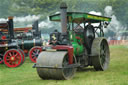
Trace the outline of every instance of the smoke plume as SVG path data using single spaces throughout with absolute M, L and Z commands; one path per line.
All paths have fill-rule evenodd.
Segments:
M 122 30 L 124 30 L 124 28 L 120 22 L 121 21 L 118 21 L 116 16 L 113 14 L 114 12 L 112 8 L 112 6 L 106 6 L 104 10 L 105 12 L 104 16 L 105 15 L 107 17 L 111 17 L 111 21 L 108 27 L 108 30 L 113 32 L 114 33 L 116 34 L 114 35 L 118 37 L 119 36 L 119 32 Z
M 27 15 L 29 16 L 21 17 L 14 17 L 14 22 L 32 22 L 38 20 L 41 16 L 42 15 L 35 16 L 37 15 Z
M 39 18 L 40 20 L 41 15 L 36 15 L 38 16 L 34 15 L 30 15 L 26 16 L 22 17 L 24 16 L 20 17 L 16 17 L 15 15 L 13 19 L 14 23 L 14 27 L 29 27 L 27 26 L 31 27 L 34 21 L 38 20 Z M 0 18 L 0 23 L 7 22 L 9 20 L 6 18 Z
M 89 14 L 99 15 L 103 15 L 102 14 L 101 12 L 91 11 L 90 10 Z
M 43 21 L 40 22 L 39 25 L 40 28 L 49 28 L 53 27 L 53 23 L 50 21 L 49 20 L 48 16 L 47 19 Z
M 107 17 L 111 17 L 113 13 L 112 6 L 106 6 L 104 10 L 105 12 L 104 16 L 105 15 Z

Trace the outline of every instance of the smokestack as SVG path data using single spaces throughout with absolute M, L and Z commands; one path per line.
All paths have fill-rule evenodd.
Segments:
M 11 16 L 9 17 L 8 18 L 8 24 L 9 26 L 8 31 L 11 39 L 14 39 L 14 34 L 13 27 L 14 29 L 13 24 L 13 17 Z
M 60 14 L 61 19 L 61 23 L 62 33 L 66 33 L 67 31 L 67 7 L 66 3 L 62 2 L 64 3 L 61 3 L 60 7 L 61 15 Z
M 32 27 L 32 28 L 34 31 L 34 36 L 37 37 L 41 37 L 41 31 L 39 31 L 38 23 L 38 19 L 37 21 L 35 21 Z
M 32 27 L 33 30 L 36 30 L 34 31 L 38 33 L 39 30 L 38 29 L 38 21 L 39 20 L 35 21 Z

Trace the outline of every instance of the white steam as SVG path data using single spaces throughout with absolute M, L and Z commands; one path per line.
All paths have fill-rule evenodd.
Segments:
M 25 27 L 32 27 L 33 22 L 40 19 L 41 15 L 36 15 L 38 16 L 34 15 L 30 15 L 23 17 L 24 16 L 20 17 L 16 17 L 16 16 L 13 18 L 14 24 L 18 24 L 19 26 L 20 27 L 21 27 L 20 24 L 24 26 L 23 24 L 25 23 L 26 24 Z M 53 26 L 52 22 L 49 21 L 48 18 L 45 20 L 40 22 L 39 25 L 40 28 L 49 28 Z M 0 23 L 3 23 L 8 21 L 7 17 L 6 19 L 4 18 L 0 18 Z
M 118 37 L 120 31 L 124 29 L 124 28 L 120 22 L 118 21 L 116 17 L 113 13 L 112 6 L 106 6 L 104 10 L 105 12 L 104 16 L 105 15 L 107 17 L 111 17 L 112 18 L 109 26 L 108 25 L 108 30 L 114 31 L 113 32 L 117 35 L 114 35 Z
M 27 15 L 29 16 L 21 17 L 14 17 L 14 22 L 30 22 L 38 20 L 41 16 L 42 15 L 36 15 L 38 16 L 34 15 Z
M 89 14 L 99 15 L 99 16 L 103 14 L 101 12 L 91 11 L 90 10 Z
M 42 21 L 39 23 L 39 27 L 42 28 L 49 28 L 53 27 L 53 23 L 50 21 L 49 20 L 47 16 L 47 20 Z
M 0 18 L 0 23 L 4 23 L 8 20 L 7 19 L 3 18 Z
M 104 10 L 105 12 L 104 16 L 105 15 L 107 17 L 111 17 L 113 13 L 112 6 L 106 6 Z
M 18 17 L 14 16 L 13 20 L 14 22 L 14 27 L 32 27 L 33 22 L 39 19 L 40 19 L 41 15 L 30 15 L 26 16 Z M 8 21 L 8 19 L 6 18 L 0 18 L 0 23 L 4 23 Z
M 32 25 L 34 22 L 35 21 L 40 19 L 41 15 L 30 15 L 26 16 L 22 17 L 24 16 L 20 17 L 18 17 L 14 16 L 13 20 L 14 22 L 14 26 L 15 28 L 22 27 L 32 27 Z M 57 25 L 53 22 L 49 21 L 48 16 L 47 19 L 38 23 L 40 24 L 38 25 L 40 29 L 46 28 L 50 28 L 54 26 L 55 25 Z M 8 18 L 0 18 L 0 23 L 6 23 L 8 20 Z M 58 13 L 59 13 L 59 12 L 58 11 Z
M 23 16 L 21 17 L 16 17 L 16 16 L 13 18 L 14 22 L 31 22 L 37 20 L 42 16 L 40 15 L 35 16 L 37 15 L 29 15 L 24 17 Z M 0 18 L 0 22 L 5 22 L 9 19 L 2 18 Z
M 101 12 L 91 11 L 88 13 L 91 14 L 101 16 L 103 14 Z M 95 26 L 99 26 L 99 23 L 94 23 L 91 25 Z M 98 32 L 100 31 L 98 30 L 97 30 Z
M 116 37 L 118 37 L 120 31 L 125 29 L 120 22 L 121 21 L 118 21 L 116 16 L 113 14 L 114 12 L 112 8 L 112 6 L 106 6 L 104 10 L 105 13 L 103 15 L 104 16 L 112 18 L 110 24 L 109 23 L 108 27 L 103 29 L 105 31 L 103 32 L 108 32 L 108 30 L 114 32 Z M 102 14 L 101 12 L 91 11 L 90 10 L 89 14 L 92 14 L 101 16 Z M 97 26 L 100 24 L 96 23 L 92 25 Z M 109 37 L 114 37 L 112 36 L 111 36 Z M 98 31 L 99 31 L 99 30 L 98 29 Z

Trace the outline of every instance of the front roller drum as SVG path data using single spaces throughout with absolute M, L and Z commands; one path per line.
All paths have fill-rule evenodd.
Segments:
M 40 53 L 38 58 L 37 59 L 37 64 L 36 62 L 37 67 L 35 68 L 37 68 L 37 72 L 40 78 L 45 79 L 58 79 L 56 80 L 64 79 L 68 79 L 72 78 L 76 71 L 76 68 L 66 68 L 69 64 L 68 60 L 69 61 L 67 52 L 65 51 L 60 51 L 58 52 L 42 52 Z M 77 63 L 75 61 L 75 57 L 73 60 L 73 63 Z

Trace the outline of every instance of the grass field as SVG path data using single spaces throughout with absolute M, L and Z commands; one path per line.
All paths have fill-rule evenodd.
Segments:
M 69 80 L 43 80 L 39 78 L 36 72 L 36 69 L 32 68 L 33 64 L 28 58 L 26 59 L 25 63 L 21 66 L 17 68 L 9 68 L 4 65 L 5 64 L 0 65 L 0 85 L 128 85 L 128 46 L 110 46 L 111 53 L 111 57 L 109 69 L 105 71 L 97 71 L 97 72 L 91 67 L 86 68 L 81 71 L 77 72 L 76 73 L 73 79 Z

